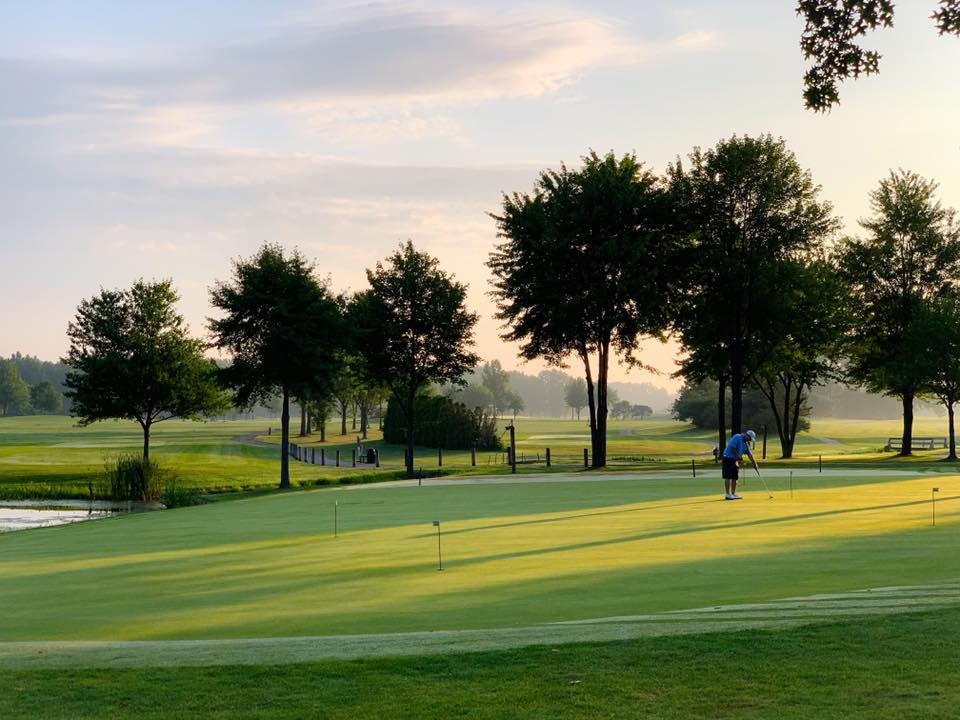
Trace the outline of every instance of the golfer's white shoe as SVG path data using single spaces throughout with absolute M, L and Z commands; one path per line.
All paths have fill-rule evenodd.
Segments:
M 730 493 L 726 493 L 724 499 L 727 500 L 731 500 L 735 498 L 730 494 Z
M 730 494 L 729 499 L 736 500 L 742 499 L 742 497 L 738 495 L 734 494 Z

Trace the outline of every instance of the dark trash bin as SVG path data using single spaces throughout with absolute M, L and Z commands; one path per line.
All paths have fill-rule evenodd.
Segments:
M 366 464 L 375 464 L 376 460 L 376 451 L 373 447 L 366 450 Z

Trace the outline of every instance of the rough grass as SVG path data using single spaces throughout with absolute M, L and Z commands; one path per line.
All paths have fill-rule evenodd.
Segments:
M 324 662 L 298 665 L 126 670 L 5 671 L 0 674 L 0 718 L 149 718 L 192 717 L 271 720 L 311 718 L 354 719 L 470 717 L 485 720 L 541 718 L 703 718 L 850 719 L 955 718 L 960 699 L 960 609 L 933 613 L 806 627 L 782 631 L 661 638 L 434 657 Z

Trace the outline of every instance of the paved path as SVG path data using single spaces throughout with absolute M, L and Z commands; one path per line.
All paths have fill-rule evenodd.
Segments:
M 788 598 L 776 601 L 733 605 L 718 605 L 660 613 L 614 616 L 509 628 L 359 635 L 210 640 L 0 642 L 0 668 L 116 667 L 169 667 L 262 664 L 286 664 L 331 659 L 449 654 L 549 645 L 749 630 L 774 630 L 853 618 L 937 610 L 960 606 L 960 582 L 954 581 L 928 585 L 897 586 Z

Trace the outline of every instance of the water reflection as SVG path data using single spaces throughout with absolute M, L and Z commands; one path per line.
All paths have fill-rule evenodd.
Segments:
M 22 530 L 70 523 L 106 517 L 116 514 L 119 510 L 90 507 L 83 509 L 44 508 L 30 507 L 0 507 L 0 532 Z

